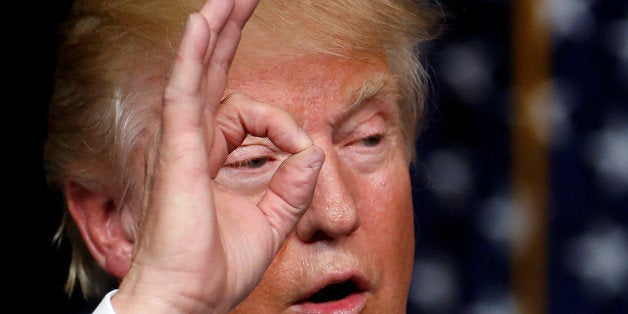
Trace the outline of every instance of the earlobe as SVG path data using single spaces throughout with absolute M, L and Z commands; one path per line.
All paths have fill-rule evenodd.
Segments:
M 86 245 L 93 257 L 103 269 L 112 275 L 120 279 L 124 276 L 130 267 L 133 244 L 132 238 L 125 230 L 121 214 L 113 200 L 112 196 L 103 191 L 93 191 L 75 182 L 66 182 L 64 191 L 67 202 L 68 209 L 79 230 Z

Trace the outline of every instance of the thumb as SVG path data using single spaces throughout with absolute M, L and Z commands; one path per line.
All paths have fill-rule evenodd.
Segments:
M 323 150 L 316 146 L 312 146 L 304 150 L 287 158 L 280 166 L 269 183 L 269 188 L 258 204 L 258 206 L 267 218 L 268 222 L 272 229 L 274 238 L 273 243 L 274 253 L 278 251 L 287 235 L 291 232 L 300 218 L 309 207 L 312 201 L 319 172 L 324 162 L 325 156 Z

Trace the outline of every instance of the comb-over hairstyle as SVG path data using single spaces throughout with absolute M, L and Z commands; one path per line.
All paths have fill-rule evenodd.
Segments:
M 94 191 L 104 191 L 116 196 L 110 205 L 113 210 L 131 209 L 137 213 L 142 205 L 144 182 L 144 151 L 151 148 L 151 140 L 158 131 L 161 99 L 168 73 L 188 15 L 199 10 L 204 0 L 179 1 L 137 0 L 78 0 L 74 4 L 68 19 L 61 27 L 55 85 L 49 113 L 49 132 L 44 155 L 48 180 L 52 187 L 62 192 L 65 183 L 74 182 Z M 400 117 L 408 154 L 413 157 L 416 131 L 426 97 L 427 77 L 419 59 L 419 44 L 438 36 L 441 11 L 429 1 L 391 0 L 324 1 L 308 0 L 262 0 L 244 29 L 239 54 L 254 51 L 260 57 L 286 53 L 307 54 L 328 54 L 351 58 L 358 55 L 385 58 L 398 84 Z M 72 256 L 66 289 L 71 294 L 78 282 L 85 299 L 100 298 L 108 291 L 116 287 L 115 279 L 103 271 L 90 255 L 67 210 L 56 238 L 68 237 L 72 246 Z

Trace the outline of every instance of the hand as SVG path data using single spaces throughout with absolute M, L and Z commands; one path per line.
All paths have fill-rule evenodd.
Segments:
M 143 210 L 131 268 L 123 279 L 118 292 L 111 301 L 117 313 L 164 312 L 227 312 L 244 299 L 256 285 L 286 238 L 311 202 L 318 174 L 325 156 L 288 113 L 276 107 L 256 101 L 243 95 L 231 95 L 221 102 L 225 90 L 228 71 L 241 35 L 242 28 L 257 4 L 256 0 L 237 1 L 209 0 L 198 13 L 190 15 L 164 94 L 161 135 L 154 164 L 151 189 L 147 206 Z M 216 183 L 214 179 L 230 151 L 240 145 L 248 133 L 261 137 L 268 137 L 277 147 L 293 155 L 284 161 L 275 174 L 260 202 L 256 204 Z

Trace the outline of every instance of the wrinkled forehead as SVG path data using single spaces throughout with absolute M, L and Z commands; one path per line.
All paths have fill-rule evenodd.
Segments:
M 234 60 L 229 77 L 226 95 L 235 92 L 243 93 L 262 101 L 283 107 L 294 113 L 305 114 L 315 112 L 319 114 L 349 110 L 356 103 L 375 96 L 386 94 L 393 97 L 397 94 L 396 81 L 390 72 L 385 61 L 381 57 L 360 55 L 353 58 L 348 57 L 314 53 L 301 55 L 279 54 L 271 58 L 239 54 Z
M 365 82 L 389 74 L 388 68 L 383 59 L 375 56 L 357 56 L 353 58 L 324 54 L 310 53 L 301 55 L 283 54 L 277 54 L 270 57 L 260 57 L 253 54 L 239 53 L 235 58 L 229 73 L 228 89 L 246 88 L 254 86 L 274 88 L 279 92 L 293 94 L 300 97 L 316 97 L 321 95 L 312 94 L 315 90 L 323 91 L 330 96 L 357 88 Z

